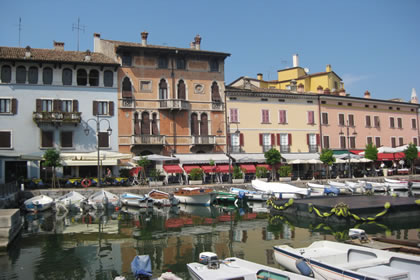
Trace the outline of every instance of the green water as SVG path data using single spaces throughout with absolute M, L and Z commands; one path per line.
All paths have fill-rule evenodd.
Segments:
M 154 277 L 159 276 L 162 272 L 169 271 L 184 279 L 190 279 L 186 267 L 187 263 L 197 261 L 200 252 L 209 251 L 217 253 L 220 258 L 233 256 L 279 268 L 274 260 L 272 246 L 282 244 L 289 244 L 295 247 L 307 246 L 314 241 L 327 239 L 341 241 L 347 240 L 348 227 L 358 227 L 366 230 L 369 235 L 385 236 L 400 239 L 412 239 L 419 240 L 420 225 L 418 219 L 403 219 L 386 225 L 379 221 L 361 224 L 329 224 L 327 221 L 315 224 L 307 219 L 302 220 L 292 216 L 271 216 L 265 212 L 264 205 L 254 204 L 253 208 L 239 209 L 220 207 L 181 206 L 174 208 L 152 209 L 148 211 L 135 209 L 126 209 L 116 212 L 96 212 L 61 215 L 53 212 L 23 215 L 24 227 L 21 235 L 6 252 L 0 252 L 0 279 L 112 279 L 116 276 L 123 275 L 128 279 L 132 279 L 130 264 L 136 254 L 151 256 Z

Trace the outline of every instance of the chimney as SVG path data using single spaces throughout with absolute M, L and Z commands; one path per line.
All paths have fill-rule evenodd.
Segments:
M 323 94 L 323 88 L 320 84 L 317 88 L 317 90 L 319 94 Z
M 371 98 L 371 95 L 369 91 L 367 89 L 364 94 L 364 98 Z
M 100 52 L 99 48 L 100 46 L 100 39 L 101 35 L 99 33 L 95 33 L 93 34 L 94 36 L 94 52 Z
M 331 72 L 332 70 L 332 68 L 330 64 L 329 63 L 326 67 L 326 72 Z
M 194 39 L 195 47 L 195 49 L 200 50 L 201 39 L 200 35 L 197 34 Z
M 195 49 L 195 42 L 191 42 L 190 44 L 190 48 L 193 49 Z
M 299 83 L 297 87 L 297 91 L 300 93 L 303 93 L 304 91 L 304 85 L 301 83 Z
M 263 81 L 263 74 L 262 73 L 258 73 L 257 75 L 257 79 L 261 81 L 262 79 Z
M 418 104 L 418 99 L 415 88 L 412 88 L 411 99 L 410 98 L 410 103 L 413 103 Z
M 293 67 L 298 67 L 299 65 L 299 59 L 298 54 L 294 54 L 293 57 Z
M 91 61 L 91 51 L 90 50 L 86 50 L 84 61 L 88 62 Z
M 31 56 L 31 50 L 30 46 L 27 46 L 25 49 L 25 59 L 28 58 L 32 57 Z
M 144 31 L 145 32 L 141 32 L 141 42 L 142 46 L 146 46 L 147 44 L 147 42 L 148 32 Z
M 64 51 L 64 42 L 59 42 L 53 41 L 54 46 L 54 50 L 59 51 Z

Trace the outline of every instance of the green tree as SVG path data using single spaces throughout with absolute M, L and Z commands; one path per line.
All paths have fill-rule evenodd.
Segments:
M 262 166 L 257 166 L 256 169 L 256 178 L 267 178 L 268 174 L 268 171 L 266 167 Z
M 276 176 L 275 177 L 276 171 L 275 166 L 281 162 L 281 155 L 279 151 L 273 148 L 268 151 L 264 153 L 264 155 L 266 159 L 266 163 L 272 166 L 271 172 L 272 174 L 272 179 L 275 180 Z
M 147 168 L 151 163 L 152 162 L 145 157 L 141 156 L 140 155 L 140 159 L 137 162 L 138 165 L 142 167 L 141 174 L 141 178 L 146 178 L 146 172 Z
M 53 171 L 52 183 L 52 187 L 55 188 L 56 186 L 56 167 L 57 167 L 61 166 L 60 159 L 60 152 L 54 149 L 49 149 L 45 151 L 44 156 L 44 166 L 48 167 L 52 167 Z
M 233 179 L 242 179 L 243 177 L 243 173 L 240 167 L 239 166 L 235 166 L 233 170 L 233 175 L 232 173 Z
M 374 166 L 374 162 L 377 160 L 378 156 L 378 152 L 377 148 L 374 144 L 370 143 L 366 145 L 365 152 L 365 158 L 368 159 L 372 160 L 372 167 L 371 165 L 372 170 L 375 170 Z M 376 175 L 376 170 L 375 173 Z
M 283 166 L 279 166 L 281 167 L 279 168 L 277 174 L 278 172 L 279 177 L 287 177 L 291 176 L 292 168 L 290 165 L 281 165 Z
M 331 177 L 330 176 L 329 171 L 329 166 L 330 166 L 335 162 L 335 158 L 333 155 L 333 151 L 329 149 L 323 149 L 321 152 L 320 156 L 320 160 L 322 161 L 326 168 L 327 172 L 327 178 Z
M 411 143 L 407 146 L 407 149 L 405 150 L 404 151 L 406 161 L 410 162 L 411 168 L 411 173 L 413 173 L 414 167 L 414 162 L 418 157 L 418 152 L 417 147 L 415 144 Z

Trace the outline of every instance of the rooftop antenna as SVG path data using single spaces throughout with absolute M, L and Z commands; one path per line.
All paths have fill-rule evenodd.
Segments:
M 80 25 L 80 17 L 78 17 L 78 20 L 77 25 L 73 24 L 72 27 L 72 31 L 77 30 L 77 51 L 79 51 L 79 31 L 83 31 L 83 32 L 85 31 L 85 27 L 84 25 Z

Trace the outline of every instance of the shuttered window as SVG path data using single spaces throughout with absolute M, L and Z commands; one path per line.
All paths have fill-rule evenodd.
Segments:
M 309 111 L 307 112 L 308 120 L 308 124 L 313 124 L 315 123 L 314 116 L 314 111 Z
M 403 137 L 399 137 L 399 146 L 403 146 L 404 144 L 404 138 Z
M 381 145 L 381 141 L 380 137 L 375 137 L 375 145 L 376 147 L 380 147 Z
M 328 125 L 328 113 L 324 112 L 322 114 L 322 124 L 327 125 Z
M 350 114 L 348 116 L 349 126 L 354 127 L 354 115 Z
M 416 119 L 412 119 L 412 128 L 415 129 L 417 128 L 417 124 Z
M 11 132 L 9 131 L 0 131 L 0 148 L 11 148 Z
M 263 109 L 262 112 L 262 123 L 265 123 L 266 124 L 270 122 L 269 117 L 269 110 Z
M 417 146 L 418 146 L 418 139 L 419 138 L 415 137 L 413 139 L 413 144 Z
M 159 135 L 158 124 L 157 115 L 155 112 L 152 116 L 152 135 Z
M 395 128 L 395 124 L 394 117 L 390 117 L 390 128 Z
M 282 124 L 287 124 L 286 110 L 279 110 L 279 123 Z
M 219 90 L 219 87 L 217 83 L 213 81 L 211 89 L 212 97 L 212 101 L 217 102 L 221 102 L 221 98 Z
M 374 124 L 375 128 L 379 128 L 380 126 L 380 120 L 379 116 L 374 116 Z
M 370 116 L 366 116 L 366 127 L 371 127 L 371 117 Z
M 134 134 L 136 135 L 140 135 L 140 125 L 139 114 L 136 112 L 134 115 Z
M 200 135 L 204 136 L 208 136 L 208 119 L 207 115 L 203 113 L 202 115 L 201 113 L 200 128 Z
M 113 85 L 113 72 L 109 70 L 105 70 L 107 71 L 104 71 L 104 86 L 107 87 L 112 87 Z
M 64 70 L 63 68 L 62 77 L 62 81 L 63 85 L 72 85 L 72 76 L 73 74 L 71 69 L 67 68 L 65 68 Z
M 395 137 L 391 137 L 391 147 L 396 147 L 396 138 Z
M 329 136 L 325 136 L 324 134 L 323 139 L 323 148 L 327 148 L 326 149 L 330 148 L 329 140 Z
M 141 134 L 144 135 L 150 135 L 150 117 L 148 112 L 144 112 L 142 113 L 141 128 Z
M 354 135 L 353 137 L 352 135 L 350 138 L 349 136 L 350 146 L 349 148 L 354 148 L 352 149 L 356 148 L 355 139 Z
M 3 65 L 1 69 L 1 78 L 0 76 L 1 81 L 0 82 L 3 83 L 10 83 L 11 81 L 11 67 L 8 65 Z
M 344 136 L 340 136 L 340 148 L 342 149 L 346 149 L 346 137 Z
M 191 114 L 191 135 L 196 136 L 198 136 L 199 129 L 198 124 L 198 117 L 196 113 L 192 113 L 194 114 Z
M 27 73 L 26 72 L 26 68 L 23 66 L 19 66 L 18 68 L 17 66 L 16 73 L 16 83 L 26 83 L 26 77 Z
M 402 118 L 397 118 L 398 129 L 399 128 L 403 128 L 402 122 Z
M 232 108 L 229 110 L 230 114 L 230 122 L 239 122 L 239 120 L 238 109 L 234 108 Z
M 45 148 L 49 148 L 53 147 L 53 131 L 42 131 L 41 134 L 41 147 Z
M 183 80 L 180 80 L 178 84 L 177 90 L 178 92 L 178 99 L 183 100 L 187 99 L 186 98 L 186 88 L 185 84 Z
M 110 147 L 109 146 L 109 136 L 108 132 L 99 132 L 98 138 L 99 140 L 99 147 L 104 148 Z
M 71 131 L 61 131 L 60 136 L 61 147 L 66 148 L 72 148 L 73 146 L 73 132 Z
M 167 83 L 165 83 L 167 82 L 163 79 L 162 78 L 159 84 L 159 98 L 160 100 L 164 100 L 168 99 Z
M 48 67 L 47 67 L 43 69 L 43 84 L 50 85 L 52 84 L 53 78 L 53 73 L 52 68 Z
M 367 144 L 373 144 L 373 140 L 372 137 L 367 137 Z
M 344 114 L 339 114 L 339 125 L 344 126 L 345 123 L 344 118 Z
M 28 73 L 28 80 L 29 84 L 37 84 L 38 82 L 38 68 L 33 66 L 34 67 L 30 67 Z

